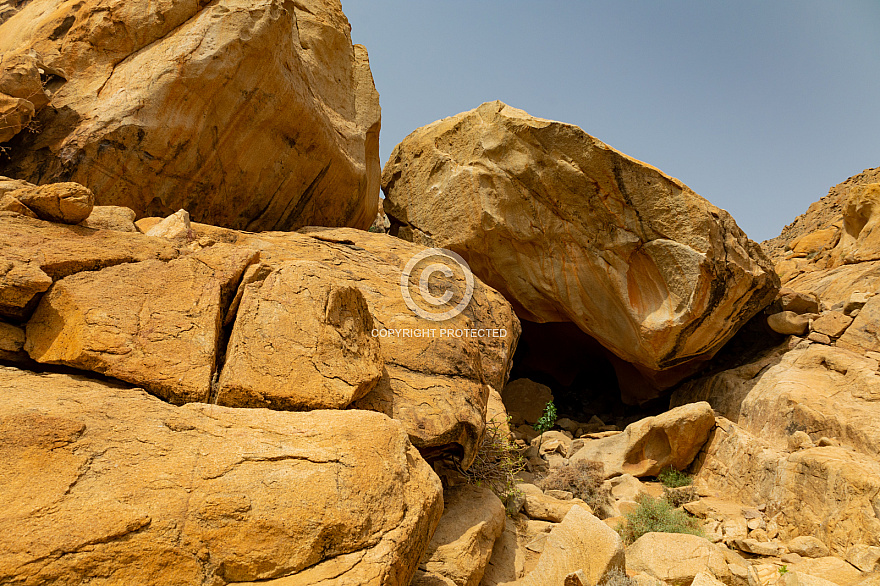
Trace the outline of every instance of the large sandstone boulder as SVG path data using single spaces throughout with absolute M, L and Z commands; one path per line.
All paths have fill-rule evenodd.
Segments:
M 0 315 L 16 319 L 27 319 L 42 294 L 49 288 L 53 281 L 83 271 L 96 271 L 106 267 L 151 259 L 165 261 L 178 257 L 179 251 L 167 241 L 138 234 L 123 234 L 118 232 L 55 224 L 21 216 L 0 216 Z
M 656 476 L 662 470 L 669 467 L 682 470 L 689 466 L 707 439 L 715 423 L 713 411 L 708 403 L 700 402 L 681 406 L 655 417 L 645 418 L 630 425 L 621 433 L 588 442 L 569 459 L 572 464 L 581 461 L 598 461 L 603 463 L 605 476 L 609 477 L 624 474 L 635 476 Z
M 586 576 L 588 584 L 598 584 L 613 570 L 624 571 L 626 562 L 623 544 L 618 534 L 604 523 L 581 507 L 576 506 L 572 508 L 563 520 L 550 531 L 537 564 L 522 580 L 517 582 L 517 586 L 544 586 L 552 584 L 562 584 L 567 576 L 580 570 Z
M 688 586 L 700 573 L 707 572 L 715 577 L 728 573 L 723 553 L 707 539 L 693 535 L 668 533 L 646 533 L 626 548 L 626 564 L 627 570 L 646 573 L 666 583 L 682 586 Z
M 67 365 L 108 375 L 143 387 L 162 398 L 178 404 L 194 401 L 208 401 L 217 364 L 222 322 L 236 287 L 246 267 L 259 256 L 253 250 L 220 244 L 169 262 L 152 260 L 109 267 L 96 272 L 83 272 L 60 279 L 42 299 L 28 323 L 25 349 L 37 362 Z
M 411 445 L 401 425 L 380 414 L 357 411 L 274 412 L 262 409 L 233 409 L 202 404 L 174 407 L 143 392 L 60 374 L 38 374 L 0 366 L 0 492 L 4 504 L 0 519 L 3 541 L 0 551 L 0 582 L 7 584 L 136 584 L 145 586 L 177 584 L 215 586 L 244 583 L 339 586 L 368 584 L 407 586 L 443 510 L 440 481 Z
M 468 485 L 461 485 L 444 492 L 444 512 L 420 564 L 420 570 L 412 585 L 429 584 L 436 580 L 445 578 L 457 586 L 480 586 L 485 569 L 492 554 L 495 541 L 500 537 L 505 527 L 505 511 L 503 503 L 489 489 Z
M 711 356 L 751 317 L 772 300 L 780 284 L 768 259 L 758 245 L 750 241 L 726 212 L 715 207 L 679 181 L 598 141 L 575 126 L 536 118 L 498 101 L 415 130 L 394 150 L 383 172 L 386 211 L 392 219 L 392 233 L 414 242 L 451 249 L 464 257 L 478 276 L 512 302 L 520 318 L 537 322 L 573 322 L 651 381 L 622 382 L 627 400 L 641 402 L 693 372 L 700 360 Z
M 137 0 L 120 3 L 110 0 L 45 0 L 17 4 L 15 14 L 1 13 L 0 42 L 1 70 L 27 53 L 37 55 L 52 101 L 37 117 L 39 133 L 21 132 L 9 145 L 10 159 L 0 163 L 0 173 L 38 183 L 77 181 L 94 191 L 98 204 L 127 206 L 141 215 L 167 215 L 181 208 L 188 209 L 196 220 L 250 230 L 289 229 L 311 224 L 367 228 L 376 217 L 379 186 L 378 138 L 381 114 L 365 48 L 351 44 L 350 27 L 338 0 L 306 0 L 293 3 L 277 0 L 200 2 L 187 0 L 159 3 Z M 0 88 L 0 115 L 9 119 L 12 133 L 28 123 L 35 107 L 29 100 L 5 95 Z

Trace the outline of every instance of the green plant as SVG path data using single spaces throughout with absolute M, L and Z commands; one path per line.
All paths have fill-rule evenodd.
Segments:
M 600 514 L 613 503 L 609 490 L 603 486 L 604 482 L 604 468 L 601 462 L 581 460 L 569 465 L 554 469 L 549 475 L 539 482 L 539 486 L 544 490 L 564 490 L 572 493 L 574 497 L 582 499 L 591 507 L 597 516 L 605 516 Z
M 782 565 L 778 570 L 780 574 L 785 574 L 789 572 L 789 571 L 786 565 Z
M 557 418 L 557 411 L 555 405 L 552 400 L 546 403 L 543 415 L 539 419 L 534 425 L 534 429 L 539 433 L 543 433 L 551 429 L 555 425 Z
M 704 536 L 702 531 L 695 520 L 683 512 L 674 508 L 666 501 L 662 499 L 655 499 L 646 495 L 641 495 L 637 497 L 638 507 L 626 515 L 627 523 L 617 529 L 625 543 L 630 544 L 646 533 L 654 532 L 677 533 Z
M 487 423 L 479 449 L 473 463 L 466 471 L 462 471 L 467 478 L 469 483 L 479 486 L 485 486 L 494 492 L 506 506 L 521 493 L 516 486 L 519 481 L 517 475 L 525 469 L 525 460 L 517 447 L 511 440 L 508 433 L 509 416 L 505 425 L 492 419 Z
M 673 468 L 665 468 L 660 473 L 657 478 L 666 487 L 671 488 L 675 488 L 692 485 L 693 479 L 690 475 Z

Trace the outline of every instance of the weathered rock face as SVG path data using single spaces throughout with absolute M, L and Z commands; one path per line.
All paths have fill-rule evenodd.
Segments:
M 188 209 L 196 220 L 248 230 L 289 229 L 311 224 L 367 228 L 376 217 L 379 185 L 378 137 L 381 114 L 365 48 L 351 44 L 350 27 L 338 0 L 306 0 L 301 2 L 224 0 L 216 3 L 180 0 L 158 4 L 140 0 L 119 5 L 111 0 L 25 2 L 0 25 L 0 52 L 5 64 L 33 51 L 47 79 L 52 103 L 38 114 L 40 133 L 20 132 L 8 145 L 11 159 L 0 166 L 0 173 L 42 184 L 73 180 L 93 190 L 98 204 L 127 206 L 141 215 L 166 215 L 180 208 Z M 6 96 L 0 86 L 0 116 L 12 111 L 9 134 L 28 122 L 35 106 L 28 99 Z
M 212 380 L 216 369 L 221 325 L 234 291 L 246 267 L 259 256 L 253 251 L 220 244 L 167 263 L 156 260 L 127 264 L 69 276 L 57 282 L 42 300 L 28 323 L 25 350 L 38 362 L 67 365 L 104 374 L 142 386 L 158 396 L 178 404 L 209 400 Z
M 711 356 L 747 320 L 773 299 L 779 282 L 761 248 L 749 240 L 726 212 L 715 207 L 682 183 L 601 143 L 575 126 L 536 118 L 496 101 L 417 130 L 396 147 L 383 172 L 386 210 L 398 235 L 414 242 L 451 249 L 463 256 L 477 275 L 512 301 L 520 318 L 538 322 L 572 321 L 616 355 L 634 365 L 658 387 L 666 387 L 692 372 L 694 361 Z M 625 391 L 634 400 L 648 399 L 653 393 L 647 385 L 631 384 Z
M 630 425 L 620 434 L 588 442 L 569 459 L 574 463 L 583 460 L 603 462 L 606 477 L 626 474 L 637 476 L 655 476 L 663 469 L 669 467 L 682 470 L 690 464 L 708 438 L 709 434 L 715 423 L 715 417 L 709 403 L 701 402 L 684 405 L 657 416 L 643 419 Z
M 0 554 L 0 582 L 20 584 L 128 584 L 155 585 L 180 584 L 213 586 L 254 581 L 264 584 L 350 584 L 407 585 L 443 510 L 440 481 L 412 447 L 402 426 L 380 414 L 357 411 L 289 413 L 192 404 L 176 408 L 142 392 L 60 374 L 37 374 L 0 366 L 0 479 L 4 509 L 0 517 L 4 545 Z
M 0 315 L 16 319 L 27 319 L 41 293 L 45 292 L 54 281 L 81 271 L 93 271 L 120 264 L 152 259 L 167 261 L 178 256 L 178 250 L 167 241 L 138 234 L 124 234 L 112 231 L 98 231 L 84 227 L 60 225 L 20 216 L 0 216 Z
M 628 570 L 644 572 L 667 583 L 674 584 L 690 584 L 699 573 L 706 572 L 711 574 L 722 573 L 726 564 L 723 554 L 709 540 L 692 535 L 664 533 L 646 533 L 626 549 L 626 565 Z

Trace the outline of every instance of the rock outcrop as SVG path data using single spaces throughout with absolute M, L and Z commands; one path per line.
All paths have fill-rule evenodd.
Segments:
M 369 227 L 377 214 L 380 166 L 378 148 L 380 110 L 365 48 L 351 43 L 350 27 L 338 0 L 308 0 L 292 3 L 279 0 L 199 2 L 179 1 L 157 5 L 141 0 L 118 5 L 110 0 L 20 2 L 0 26 L 0 142 L 16 137 L 4 145 L 10 158 L 0 163 L 0 173 L 39 184 L 75 180 L 93 191 L 99 205 L 126 206 L 140 215 L 166 215 L 185 207 L 197 221 L 251 230 L 288 229 L 308 225 Z M 9 95 L 13 68 L 25 69 L 16 92 L 28 95 Z M 36 132 L 20 132 L 33 117 L 37 123 Z
M 290 413 L 195 404 L 174 407 L 141 391 L 59 374 L 37 374 L 0 366 L 0 463 L 3 546 L 0 550 L 0 582 L 11 584 L 48 584 L 76 586 L 83 583 L 222 585 L 234 583 L 338 585 L 347 584 L 408 585 L 442 511 L 441 482 L 413 448 L 400 424 L 380 414 L 357 411 L 325 411 Z
M 511 300 L 520 318 L 537 322 L 573 322 L 652 382 L 622 383 L 629 401 L 643 401 L 691 373 L 700 361 L 711 356 L 751 317 L 771 301 L 779 285 L 771 264 L 759 246 L 749 240 L 726 212 L 715 207 L 679 181 L 617 151 L 571 125 L 536 118 L 496 101 L 432 124 L 411 133 L 394 151 L 383 172 L 386 212 L 392 220 L 392 233 L 418 243 L 450 249 L 464 256 L 477 276 Z

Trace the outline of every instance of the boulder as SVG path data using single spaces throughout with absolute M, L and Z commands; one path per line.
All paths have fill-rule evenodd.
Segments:
M 858 314 L 840 338 L 839 345 L 857 352 L 870 351 L 876 352 L 880 351 L 880 295 L 871 297 L 859 311 Z
M 787 546 L 790 552 L 795 553 L 801 556 L 811 558 L 815 558 L 828 556 L 829 552 L 828 548 L 823 542 L 816 538 L 808 535 L 802 535 L 794 538 L 788 542 Z
M 88 218 L 92 211 L 94 204 L 94 196 L 91 191 L 78 183 L 66 182 L 22 188 L 6 194 L 18 200 L 41 219 L 53 222 L 68 224 L 77 224 Z
M 820 313 L 819 301 L 816 295 L 803 293 L 795 290 L 789 287 L 782 287 L 779 292 L 777 297 L 782 311 L 791 311 L 798 314 L 811 313 Z
M 0 69 L 0 93 L 15 98 L 26 100 L 33 105 L 35 112 L 39 112 L 50 100 L 43 86 L 38 60 L 32 55 L 24 54 L 18 54 L 5 57 Z
M 252 250 L 219 244 L 194 254 L 167 262 L 152 260 L 126 264 L 69 276 L 57 282 L 42 300 L 28 323 L 25 349 L 32 358 L 43 363 L 62 364 L 96 372 L 138 385 L 166 400 L 179 404 L 195 401 L 208 401 L 217 364 L 222 320 L 242 273 L 259 256 Z
M 503 531 L 496 541 L 490 558 L 485 570 L 480 586 L 500 586 L 507 582 L 512 582 L 522 577 L 524 572 L 524 552 L 519 548 L 516 525 L 512 519 L 508 518 L 505 521 L 505 526 Z
M 706 539 L 694 535 L 667 533 L 646 533 L 626 548 L 626 570 L 631 571 L 642 571 L 666 583 L 686 586 L 690 585 L 699 573 L 708 572 L 716 577 L 728 573 L 724 556 L 718 548 Z
M 89 216 L 79 224 L 82 226 L 100 230 L 113 230 L 123 232 L 138 232 L 137 228 L 134 223 L 136 215 L 134 211 L 128 208 L 120 206 L 95 206 Z
M 8 141 L 20 133 L 26 128 L 31 121 L 35 113 L 34 105 L 27 100 L 13 97 L 0 93 L 0 144 Z
M 165 261 L 178 257 L 178 250 L 166 241 L 137 234 L 125 234 L 109 231 L 101 231 L 75 226 L 64 226 L 25 217 L 0 217 L 0 234 L 4 235 L 0 247 L 0 315 L 20 320 L 27 319 L 39 298 L 39 294 L 46 291 L 53 281 L 83 271 L 96 271 L 106 267 L 151 259 Z
M 219 382 L 218 404 L 241 407 L 264 407 L 287 410 L 342 409 L 371 391 L 382 377 L 384 362 L 381 356 L 379 339 L 373 336 L 374 323 L 364 296 L 344 271 L 331 271 L 325 264 L 312 261 L 290 261 L 283 264 L 264 279 L 246 285 L 230 340 L 225 362 Z
M 767 316 L 767 325 L 774 331 L 780 334 L 787 335 L 803 335 L 807 331 L 811 318 L 807 315 L 800 315 L 790 311 L 783 311 Z
M 0 212 L 5 212 L 24 216 L 32 218 L 38 218 L 37 214 L 35 213 L 17 199 L 10 195 L 6 194 L 0 197 Z
M 628 474 L 635 476 L 656 476 L 662 470 L 669 467 L 682 471 L 690 464 L 708 438 L 716 420 L 709 403 L 701 402 L 681 406 L 655 417 L 646 418 L 627 426 L 622 433 L 585 443 L 584 447 L 569 458 L 572 464 L 582 460 L 602 461 L 606 477 Z
M 590 584 L 597 584 L 610 572 L 614 570 L 624 571 L 625 567 L 624 548 L 619 535 L 604 523 L 581 507 L 576 506 L 571 509 L 560 524 L 556 525 L 549 533 L 536 567 L 519 582 L 517 586 L 544 586 L 550 584 L 562 584 L 569 574 L 581 570 L 586 574 Z
M 861 544 L 857 544 L 848 549 L 846 553 L 846 560 L 851 564 L 863 572 L 875 572 L 880 573 L 880 547 Z
M 427 583 L 428 576 L 438 576 L 446 579 L 457 586 L 479 586 L 492 553 L 495 542 L 501 536 L 505 526 L 505 509 L 501 501 L 489 489 L 468 485 L 463 485 L 444 491 L 444 513 L 418 567 L 426 574 L 417 583 Z
M 11 361 L 19 361 L 27 359 L 28 355 L 24 352 L 25 336 L 24 330 L 16 325 L 0 321 L 0 359 Z
M 792 564 L 791 569 L 798 574 L 806 574 L 821 578 L 842 586 L 852 586 L 860 582 L 863 577 L 863 573 L 842 559 L 832 556 L 818 557 L 820 558 L 805 559 L 795 564 Z
M 174 407 L 139 390 L 60 374 L 38 374 L 0 366 L 0 394 L 3 406 L 0 422 L 0 489 L 5 508 L 0 521 L 5 542 L 0 557 L 0 582 L 67 585 L 110 582 L 151 586 L 174 584 L 217 586 L 234 583 L 339 585 L 348 584 L 407 585 L 443 509 L 440 481 L 411 445 L 402 426 L 380 414 L 356 411 L 276 412 L 260 409 L 233 409 L 203 404 Z
M 848 316 L 841 312 L 835 311 L 828 311 L 823 313 L 811 323 L 811 330 L 827 336 L 831 338 L 836 338 L 842 335 L 851 324 L 854 318 Z
M 537 422 L 543 414 L 546 404 L 553 401 L 552 391 L 545 385 L 533 381 L 527 378 L 520 378 L 510 382 L 503 388 L 502 399 L 507 410 L 511 415 L 513 425 L 525 423 L 531 425 Z
M 477 276 L 511 300 L 520 318 L 536 322 L 573 322 L 652 383 L 632 384 L 623 389 L 629 402 L 643 401 L 692 373 L 701 361 L 711 356 L 751 317 L 774 299 L 779 283 L 770 262 L 758 245 L 749 240 L 729 215 L 661 171 L 618 152 L 572 125 L 540 119 L 496 101 L 416 130 L 396 147 L 384 169 L 382 184 L 392 233 L 414 242 L 451 249 L 465 258 Z
M 181 209 L 154 225 L 148 230 L 144 232 L 147 236 L 160 237 L 183 242 L 188 242 L 194 239 L 194 234 L 191 228 L 190 214 L 185 210 Z
M 525 494 L 522 510 L 529 518 L 539 520 L 544 520 L 556 523 L 561 523 L 572 507 L 577 506 L 583 507 L 592 514 L 593 512 L 589 506 L 581 499 L 573 499 L 569 494 L 569 499 L 565 500 L 559 499 L 547 494 L 542 493 L 540 494 Z
M 197 221 L 250 230 L 287 230 L 306 225 L 347 225 L 366 229 L 376 217 L 380 169 L 378 142 L 380 110 L 365 48 L 351 43 L 350 27 L 338 0 L 307 0 L 290 4 L 281 0 L 153 3 L 135 0 L 120 8 L 114 0 L 87 0 L 80 4 L 54 0 L 24 4 L 0 26 L 0 53 L 6 58 L 35 52 L 52 79 L 52 103 L 39 115 L 40 133 L 23 133 L 9 159 L 0 163 L 0 173 L 40 183 L 73 180 L 94 191 L 98 204 L 126 206 L 139 215 L 167 215 L 186 207 Z

